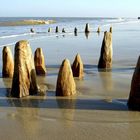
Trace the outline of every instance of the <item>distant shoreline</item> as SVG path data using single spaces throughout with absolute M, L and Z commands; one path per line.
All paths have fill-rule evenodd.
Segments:
M 32 20 L 25 20 L 13 21 L 9 21 L 5 22 L 7 21 L 3 22 L 0 22 L 0 26 L 25 26 L 28 25 L 26 26 L 31 25 L 40 25 L 49 24 L 53 24 L 57 22 L 54 20 L 34 20 L 30 19 Z

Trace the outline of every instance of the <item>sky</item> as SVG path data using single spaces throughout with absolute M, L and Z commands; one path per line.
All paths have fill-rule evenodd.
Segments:
M 140 4 L 140 0 L 0 0 L 0 17 L 136 17 L 140 16 L 140 7 L 139 9 Z

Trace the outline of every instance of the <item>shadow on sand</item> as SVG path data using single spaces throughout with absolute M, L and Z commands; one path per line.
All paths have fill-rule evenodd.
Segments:
M 77 99 L 70 97 L 55 97 L 55 93 L 53 92 L 51 92 L 49 93 L 54 95 L 54 98 L 48 98 L 43 99 L 39 96 L 32 98 L 32 96 L 20 99 L 16 98 L 14 98 L 6 97 L 7 93 L 9 90 L 2 88 L 0 90 L 0 107 L 15 107 L 40 108 L 57 109 L 71 109 L 88 110 L 104 110 L 121 111 L 128 111 L 127 102 L 128 101 L 124 99 L 117 99 L 109 101 L 100 99 L 101 100 L 95 99 Z M 3 98 L 4 97 L 6 98 Z

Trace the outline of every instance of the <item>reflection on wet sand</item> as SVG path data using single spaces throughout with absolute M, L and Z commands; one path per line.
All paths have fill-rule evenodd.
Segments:
M 100 36 L 100 32 L 97 32 L 98 36 Z
M 78 36 L 78 33 L 76 32 L 74 32 L 74 36 Z
M 15 98 L 15 100 L 8 100 L 11 105 L 11 106 L 15 106 L 16 108 L 16 113 L 14 114 L 9 115 L 11 116 L 7 116 L 9 117 L 16 120 L 20 125 L 23 129 L 22 130 L 24 134 L 25 132 L 25 134 L 28 139 L 31 138 L 29 139 L 34 139 L 34 136 L 39 134 L 36 134 L 40 132 L 38 132 L 39 128 L 39 119 L 38 121 L 37 116 L 39 116 L 38 112 L 39 110 L 35 108 L 29 108 L 24 106 L 38 106 L 39 100 L 36 100 L 36 105 L 32 103 L 35 103 L 30 100 L 26 100 L 26 102 L 23 100 L 17 99 L 17 102 Z M 21 108 L 20 108 L 17 106 L 21 106 Z
M 13 115 L 11 114 L 14 118 L 15 119 L 22 125 L 27 136 L 31 136 L 29 137 L 36 135 L 37 131 L 38 129 L 39 131 L 39 121 L 38 119 L 40 115 L 38 112 L 39 112 L 39 108 L 44 108 L 59 109 L 59 111 L 61 114 L 61 119 L 62 117 L 61 123 L 66 126 L 68 127 L 72 127 L 73 125 L 74 116 L 76 105 L 76 99 L 75 99 L 71 97 L 57 97 L 55 101 L 55 99 L 41 99 L 39 96 L 38 99 L 27 98 L 23 99 L 17 99 L 13 98 L 9 99 L 6 100 L 5 103 L 3 101 L 3 106 L 16 107 L 16 113 Z
M 4 85 L 5 88 L 2 89 L 6 91 L 4 91 L 0 93 L 5 95 L 3 96 L 7 95 L 5 96 L 10 96 L 11 88 L 12 83 L 12 79 L 8 78 L 2 78 Z
M 40 95 L 46 95 L 47 89 L 48 89 L 47 84 L 46 76 L 37 76 L 37 82 L 38 84 L 40 89 L 39 94 Z
M 91 33 L 87 32 L 89 33 L 85 33 L 86 40 L 87 39 L 89 39 L 89 34 Z
M 101 80 L 103 86 L 105 90 L 109 92 L 113 90 L 114 88 L 114 86 L 112 78 L 112 72 L 110 71 L 107 72 L 103 71 L 99 71 L 99 73 Z
M 68 126 L 69 127 L 71 127 L 73 123 L 75 110 L 76 104 L 76 99 L 71 98 L 73 97 L 62 98 L 62 100 L 61 97 L 57 98 L 56 99 L 58 105 L 58 108 L 62 109 L 60 110 L 62 114 L 64 124 Z

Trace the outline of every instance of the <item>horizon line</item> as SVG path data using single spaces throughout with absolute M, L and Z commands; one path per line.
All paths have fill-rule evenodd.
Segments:
M 85 16 L 81 17 L 83 16 L 0 16 L 0 18 L 137 18 L 140 16 L 136 17 L 121 17 L 117 16 L 119 17 L 115 16 L 114 17 L 112 16 L 104 16 L 106 17 L 99 16 L 95 16 L 91 17 Z

